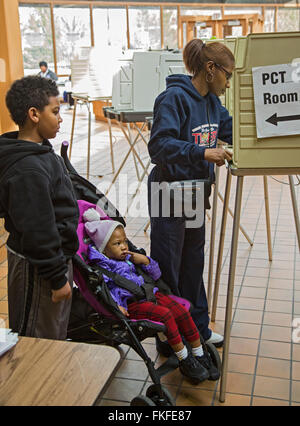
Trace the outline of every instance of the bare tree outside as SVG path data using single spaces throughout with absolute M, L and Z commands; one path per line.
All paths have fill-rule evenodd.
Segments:
M 24 7 L 20 6 L 20 24 L 22 39 L 22 44 L 24 67 L 25 70 L 39 70 L 39 61 L 44 60 L 49 63 L 49 65 L 54 66 L 53 61 L 53 48 L 50 13 L 50 8 L 47 6 Z
M 160 9 L 157 7 L 129 7 L 130 33 L 130 47 L 134 49 L 158 49 L 161 47 L 160 30 Z
M 56 50 L 58 66 L 58 74 L 70 74 L 70 62 L 79 47 L 87 47 L 91 46 L 90 27 L 90 20 L 89 9 L 86 7 L 78 8 L 80 7 L 68 7 L 60 6 L 62 7 L 55 6 L 54 10 L 55 24 Z
M 164 47 L 167 48 L 173 49 L 178 47 L 178 39 L 177 35 L 178 31 L 177 29 L 178 25 L 177 8 L 163 8 L 163 12 L 164 42 Z

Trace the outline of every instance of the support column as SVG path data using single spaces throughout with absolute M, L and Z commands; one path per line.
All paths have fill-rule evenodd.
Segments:
M 9 131 L 16 130 L 17 126 L 14 124 L 6 107 L 5 100 L 6 93 L 14 80 L 23 77 L 24 73 L 23 68 L 23 61 L 21 41 L 21 35 L 19 19 L 18 4 L 18 0 L 0 0 L 0 26 L 1 30 L 0 43 L 0 134 Z

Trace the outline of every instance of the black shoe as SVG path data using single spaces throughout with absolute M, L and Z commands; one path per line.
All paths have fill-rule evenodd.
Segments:
M 168 358 L 169 357 L 173 354 L 174 354 L 174 352 L 172 348 L 167 341 L 161 341 L 158 336 L 155 337 L 156 343 L 156 348 L 158 353 Z
M 196 358 L 199 363 L 207 370 L 209 375 L 208 380 L 210 380 L 215 381 L 219 379 L 220 375 L 220 373 L 216 366 L 213 363 L 211 357 L 209 353 L 204 353 L 204 355 L 200 357 L 198 355 Z
M 209 378 L 209 374 L 207 370 L 203 365 L 199 363 L 195 357 L 190 353 L 189 352 L 187 358 L 183 359 L 184 360 L 179 361 L 179 368 L 182 375 L 192 380 L 193 383 L 196 384 L 201 382 Z

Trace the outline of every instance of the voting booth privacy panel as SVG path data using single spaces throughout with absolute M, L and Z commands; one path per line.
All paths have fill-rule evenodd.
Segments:
M 113 76 L 112 99 L 112 106 L 117 110 L 136 111 L 134 112 L 147 111 L 152 111 L 156 97 L 166 88 L 166 76 L 173 74 L 181 74 L 186 72 L 182 57 L 182 52 L 174 51 L 134 51 L 126 53 L 131 57 L 119 59 L 119 71 Z
M 251 34 L 244 38 L 236 38 L 234 49 L 236 61 L 236 67 L 230 89 L 226 95 L 225 103 L 233 117 L 233 163 L 238 169 L 253 168 L 291 168 L 300 166 L 300 69 L 300 63 L 294 60 L 300 56 L 300 32 L 278 33 Z
M 109 49 L 102 49 L 100 53 L 95 47 L 81 47 L 74 53 L 74 57 L 71 61 L 72 92 L 78 94 L 86 95 L 93 98 L 102 97 L 111 97 L 112 89 L 112 81 L 111 74 L 117 71 L 117 57 L 121 54 L 118 49 L 111 48 Z

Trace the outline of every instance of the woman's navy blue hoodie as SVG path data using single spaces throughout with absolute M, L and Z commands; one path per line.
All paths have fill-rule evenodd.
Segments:
M 217 138 L 232 144 L 232 118 L 222 105 L 218 97 L 211 93 L 202 97 L 193 85 L 190 76 L 178 74 L 174 74 L 166 78 L 167 88 L 156 99 L 154 107 L 153 123 L 148 147 L 152 163 L 158 165 L 160 180 L 172 181 L 205 178 L 213 175 L 213 164 L 204 160 L 205 149 L 209 147 L 216 147 Z

